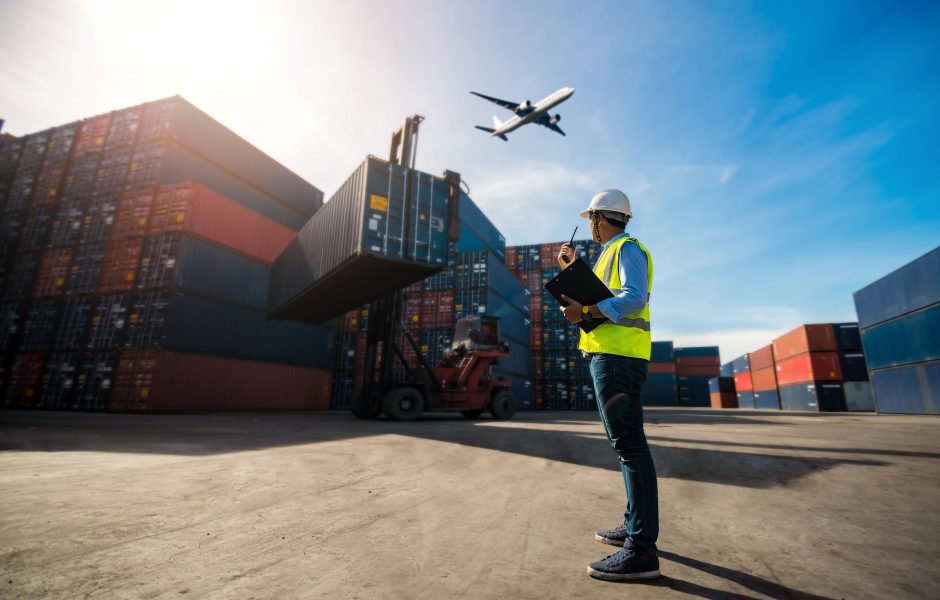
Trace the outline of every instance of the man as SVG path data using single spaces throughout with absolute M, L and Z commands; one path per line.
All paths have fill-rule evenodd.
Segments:
M 607 189 L 594 196 L 588 208 L 579 215 L 588 219 L 594 241 L 605 245 L 593 271 L 611 290 L 614 296 L 591 306 L 584 306 L 566 296 L 561 297 L 569 304 L 561 309 L 571 323 L 605 318 L 609 319 L 588 333 L 582 331 L 578 348 L 589 358 L 598 409 L 608 438 L 619 459 L 628 500 L 623 524 L 611 529 L 598 531 L 595 536 L 596 541 L 622 547 L 620 551 L 588 566 L 588 573 L 595 578 L 615 581 L 659 577 L 656 542 L 658 535 L 658 495 L 655 469 L 643 428 L 643 413 L 641 398 L 651 351 L 651 340 L 648 303 L 653 277 L 653 264 L 648 250 L 625 231 L 632 214 L 629 199 L 619 190 Z M 565 243 L 557 258 L 563 268 L 576 257 L 574 248 Z

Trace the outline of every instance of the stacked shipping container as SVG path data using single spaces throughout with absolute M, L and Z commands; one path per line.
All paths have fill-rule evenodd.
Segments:
M 275 408 L 325 406 L 323 370 L 329 337 L 326 330 L 264 321 L 269 264 L 322 202 L 322 193 L 178 97 L 133 107 L 4 142 L 0 148 L 0 227 L 4 234 L 0 247 L 1 315 L 6 328 L 0 339 L 0 386 L 7 406 L 101 410 L 181 410 L 215 408 Z M 171 184 L 193 178 L 215 189 L 189 183 Z
M 675 349 L 676 370 L 678 382 L 678 406 L 701 407 L 711 407 L 710 388 L 709 380 L 720 374 L 720 365 L 719 348 L 714 345 L 704 347 L 687 347 Z
M 854 297 L 875 403 L 879 412 L 891 413 L 940 414 L 940 246 L 930 252 L 856 292 Z
M 504 263 L 505 249 L 504 238 L 467 195 L 461 195 L 459 217 L 461 231 L 459 240 L 453 244 L 444 270 L 404 289 L 400 310 L 402 319 L 430 365 L 435 366 L 450 348 L 456 319 L 468 316 L 485 315 L 499 317 L 501 338 L 510 342 L 510 356 L 499 361 L 494 370 L 496 376 L 508 380 L 520 410 L 531 408 L 530 309 L 529 293 L 512 275 Z M 337 320 L 334 336 L 334 376 L 331 409 L 348 410 L 353 395 L 360 391 L 363 383 L 361 373 L 368 319 L 368 307 L 362 307 L 348 312 Z M 418 359 L 404 335 L 399 333 L 397 341 L 410 368 L 418 367 Z M 392 370 L 400 377 L 405 377 L 406 371 L 397 358 Z

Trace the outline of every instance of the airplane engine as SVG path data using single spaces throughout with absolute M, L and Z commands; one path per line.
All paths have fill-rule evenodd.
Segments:
M 530 100 L 526 100 L 526 101 L 518 106 L 517 111 L 518 112 L 526 111 L 532 107 L 531 101 Z
M 561 119 L 561 114 L 557 114 L 553 116 L 555 117 L 550 118 L 550 124 L 552 125 L 556 125 Z

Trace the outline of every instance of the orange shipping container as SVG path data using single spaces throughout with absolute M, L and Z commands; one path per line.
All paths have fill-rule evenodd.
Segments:
M 720 356 L 681 356 L 675 358 L 675 362 L 680 369 L 684 366 L 691 367 L 705 367 L 712 366 L 720 368 Z
M 738 408 L 737 397 L 734 392 L 712 392 L 710 396 L 711 408 Z
M 137 412 L 165 412 L 217 410 L 324 410 L 329 408 L 331 374 L 329 370 L 193 354 L 139 350 L 127 350 L 122 352 L 118 360 L 111 402 L 111 410 Z
M 775 339 L 772 344 L 774 360 L 778 361 L 807 352 L 836 351 L 837 347 L 832 324 L 810 324 L 801 326 Z
M 747 372 L 740 373 L 734 376 L 735 384 L 735 388 L 737 392 L 744 392 L 753 390 L 752 384 L 751 371 L 745 371 Z
M 657 373 L 661 374 L 664 373 L 668 374 L 672 374 L 676 373 L 676 367 L 675 363 L 671 362 L 651 362 L 648 364 L 647 373 Z
M 841 370 L 838 352 L 810 352 L 791 357 L 777 362 L 776 366 L 777 384 L 781 386 L 818 381 L 841 381 Z
M 749 367 L 751 371 L 755 371 L 768 368 L 772 368 L 774 366 L 773 345 L 767 345 L 749 354 Z
M 126 193 L 118 202 L 111 235 L 111 239 L 115 241 L 133 238 L 143 237 L 146 233 L 153 203 L 156 196 L 156 188 L 147 187 Z
M 720 364 L 702 366 L 681 364 L 677 360 L 674 372 L 681 376 L 720 376 Z
M 774 366 L 771 366 L 751 371 L 752 387 L 753 391 L 760 391 L 777 390 L 777 385 L 776 374 Z

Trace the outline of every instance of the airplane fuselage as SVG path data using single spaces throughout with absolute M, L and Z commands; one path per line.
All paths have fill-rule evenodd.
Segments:
M 522 104 L 516 109 L 516 115 L 504 123 L 491 134 L 493 136 L 502 136 L 517 129 L 522 126 L 539 120 L 544 115 L 553 108 L 570 98 L 574 94 L 575 89 L 571 87 L 565 87 L 560 89 L 538 102 L 528 107 Z

